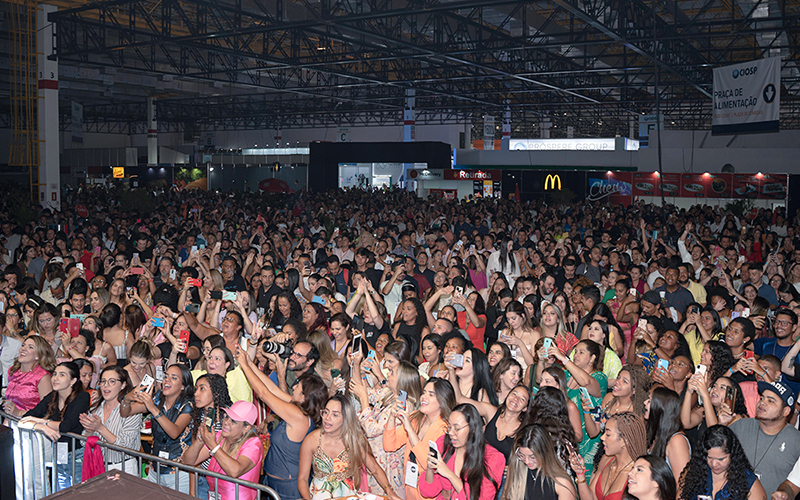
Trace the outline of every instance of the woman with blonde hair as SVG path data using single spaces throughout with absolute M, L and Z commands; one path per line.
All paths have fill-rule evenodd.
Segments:
M 321 500 L 351 496 L 362 489 L 361 478 L 362 465 L 366 468 L 384 490 L 389 500 L 401 500 L 392 489 L 388 478 L 372 454 L 366 437 L 359 423 L 357 414 L 348 397 L 337 394 L 329 399 L 322 413 L 322 428 L 313 431 L 304 439 L 300 454 L 300 466 L 298 478 L 298 490 L 304 500 Z
M 27 411 L 32 409 L 47 395 L 52 392 L 51 375 L 57 364 L 51 347 L 44 338 L 36 335 L 29 335 L 23 342 L 19 350 L 17 358 L 9 370 L 8 381 L 3 408 L 7 413 L 17 416 L 21 416 Z
M 507 467 L 508 472 L 501 500 L 519 500 L 536 498 L 542 500 L 574 500 L 578 496 L 572 480 L 565 469 L 561 465 L 555 453 L 556 444 L 546 429 L 539 424 L 530 424 L 518 431 Z
M 321 355 L 315 365 L 315 371 L 325 382 L 327 386 L 331 387 L 333 378 L 331 374 L 331 370 L 342 370 L 342 360 L 336 354 L 331 346 L 330 338 L 326 332 L 322 330 L 315 330 L 308 334 L 305 340 L 315 346 Z
M 416 410 L 420 401 L 421 389 L 418 370 L 409 362 L 401 361 L 399 365 L 389 373 L 386 386 L 376 389 L 368 389 L 358 371 L 351 378 L 350 387 L 352 394 L 359 398 L 362 408 L 359 417 L 361 425 L 364 430 L 376 460 L 386 473 L 394 490 L 402 491 L 405 466 L 403 462 L 403 448 L 386 451 L 383 445 L 383 435 L 395 412 L 410 409 Z M 372 480 L 369 489 L 374 492 L 379 489 L 379 485 Z M 406 401 L 402 402 L 399 396 L 404 393 Z

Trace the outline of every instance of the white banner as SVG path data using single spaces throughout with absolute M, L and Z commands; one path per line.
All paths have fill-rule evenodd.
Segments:
M 780 85 L 781 57 L 772 57 L 714 69 L 713 78 L 712 134 L 735 134 L 739 133 L 779 131 Z
M 510 144 L 510 150 L 555 151 L 615 151 L 615 138 L 583 138 L 577 139 L 561 138 L 559 139 L 511 139 Z

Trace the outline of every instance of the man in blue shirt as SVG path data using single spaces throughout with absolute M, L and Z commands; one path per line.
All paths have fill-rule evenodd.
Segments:
M 777 294 L 773 287 L 763 281 L 763 264 L 759 262 L 748 262 L 750 283 L 758 289 L 758 295 L 766 299 L 769 303 L 772 309 L 776 309 L 779 304 Z M 742 283 L 738 292 L 742 293 L 743 289 L 748 283 Z
M 680 272 L 677 266 L 670 265 L 665 274 L 665 280 L 666 284 L 653 290 L 662 295 L 665 309 L 673 308 L 679 315 L 679 320 L 683 318 L 687 305 L 695 301 L 694 296 L 685 288 L 680 285 L 678 280 Z

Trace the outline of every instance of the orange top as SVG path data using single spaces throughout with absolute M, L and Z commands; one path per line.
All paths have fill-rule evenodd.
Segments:
M 420 437 L 420 439 L 416 446 L 406 446 L 404 454 L 404 462 L 408 462 L 412 450 L 416 458 L 416 461 L 419 467 L 419 475 L 420 481 L 423 476 L 427 467 L 427 457 L 429 453 L 429 446 L 428 441 L 435 441 L 440 437 L 444 435 L 447 424 L 440 416 L 429 428 L 425 435 Z M 403 425 L 395 427 L 387 425 L 383 435 L 383 442 L 384 450 L 388 452 L 396 451 L 409 443 L 408 435 Z M 405 485 L 406 500 L 423 500 L 424 497 L 420 494 L 419 489 Z

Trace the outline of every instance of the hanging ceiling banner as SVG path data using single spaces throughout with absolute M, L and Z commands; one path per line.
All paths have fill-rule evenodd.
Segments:
M 712 134 L 732 134 L 762 132 L 773 132 L 779 130 L 780 85 L 781 57 L 772 57 L 713 69 L 713 91 Z

